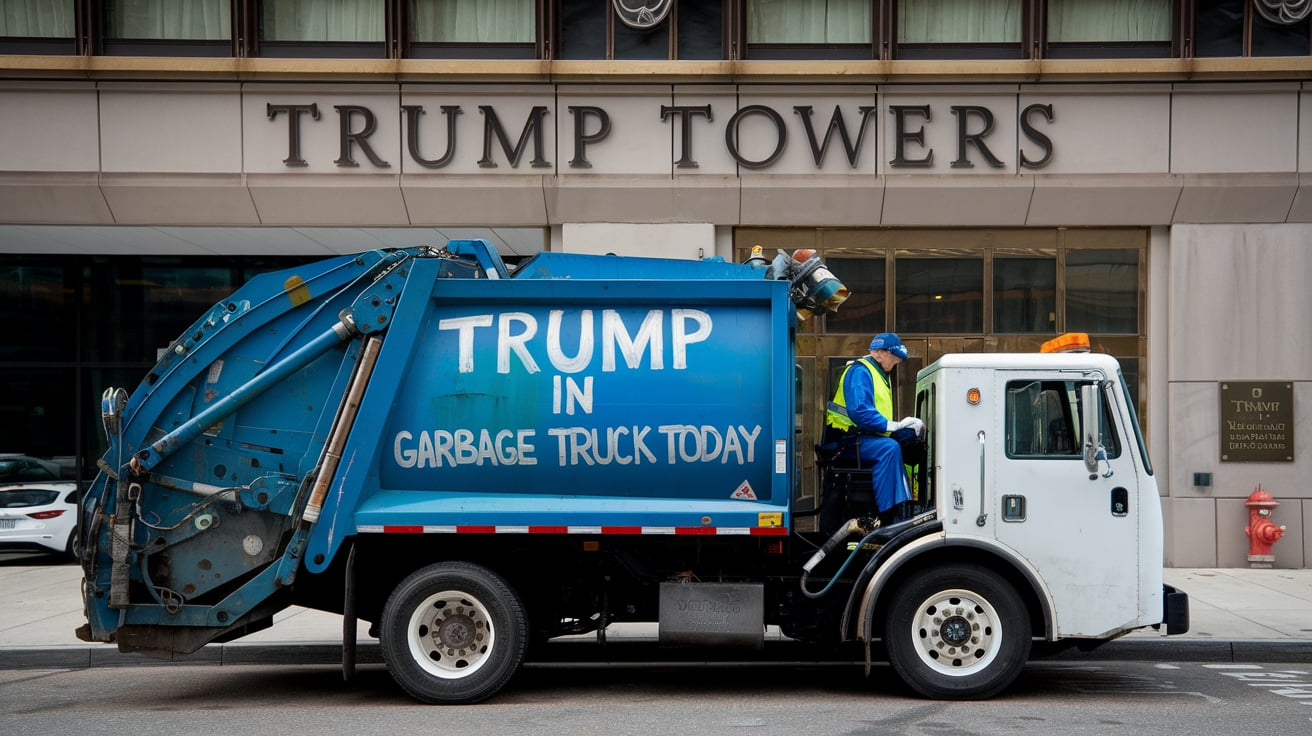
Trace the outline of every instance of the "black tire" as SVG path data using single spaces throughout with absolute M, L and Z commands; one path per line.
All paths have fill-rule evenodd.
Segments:
M 392 592 L 383 610 L 380 632 L 381 649 L 390 674 L 405 691 L 420 701 L 437 704 L 468 704 L 483 701 L 500 691 L 516 673 L 524 658 L 527 641 L 526 618 L 519 597 L 500 576 L 476 564 L 457 562 L 433 564 L 410 575 Z
M 986 568 L 968 563 L 937 566 L 912 575 L 893 595 L 885 621 L 884 642 L 890 662 L 906 684 L 922 695 L 936 699 L 968 700 L 992 697 L 1011 685 L 1024 667 L 1030 652 L 1032 635 L 1028 612 L 1019 594 L 1003 577 Z

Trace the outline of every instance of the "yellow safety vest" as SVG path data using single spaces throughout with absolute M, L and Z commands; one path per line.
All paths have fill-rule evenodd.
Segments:
M 835 396 L 828 406 L 826 414 L 826 424 L 846 432 L 856 426 L 848 415 L 844 392 L 844 382 L 847 371 L 857 364 L 865 365 L 872 375 L 872 384 L 875 409 L 887 419 L 892 422 L 892 409 L 893 399 L 890 379 L 871 357 L 867 356 L 848 364 L 840 375 Z

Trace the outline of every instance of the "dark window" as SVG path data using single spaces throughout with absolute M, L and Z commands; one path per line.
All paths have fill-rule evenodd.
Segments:
M 670 45 L 670 18 L 649 28 L 636 29 L 617 21 L 618 17 L 611 11 L 612 19 L 611 24 L 613 35 L 613 49 L 612 58 L 616 60 L 663 60 L 671 58 Z M 611 3 L 606 4 L 613 10 Z
M 1066 251 L 1066 330 L 1092 333 L 1134 334 L 1139 330 L 1139 249 L 1074 249 Z
M 0 367 L 0 379 L 5 387 L 4 399 L 0 399 L 0 449 L 7 453 L 19 453 L 36 458 L 74 455 L 75 431 L 71 418 L 79 416 L 79 408 L 76 404 L 76 387 L 75 370 L 70 367 L 26 366 Z M 26 461 L 10 466 L 8 472 L 14 474 L 3 482 L 58 479 L 59 471 L 49 465 Z M 90 414 L 91 406 L 83 408 Z
M 1246 0 L 1197 0 L 1196 15 L 1196 42 L 1195 55 L 1201 57 L 1230 56 L 1242 56 L 1244 52 L 1244 23 Z
M 560 59 L 603 59 L 607 57 L 607 34 L 608 10 L 599 0 L 561 0 L 559 39 L 556 57 Z
M 657 2 L 621 3 L 625 7 L 647 6 L 655 11 L 656 16 L 631 18 L 631 14 L 620 12 L 613 0 L 560 0 L 555 58 L 565 60 L 656 60 L 679 59 L 712 60 L 724 58 L 724 0 L 670 0 L 668 14 L 654 22 L 666 4 Z
M 955 334 L 978 333 L 983 332 L 983 259 L 979 257 L 907 257 L 899 253 L 895 264 L 896 276 L 896 296 L 895 319 L 897 333 L 948 333 Z
M 677 58 L 685 60 L 719 60 L 725 58 L 724 47 L 724 9 L 722 0 L 683 0 L 677 7 Z
M 172 258 L 103 258 L 93 259 L 85 274 L 87 293 L 85 308 L 84 357 L 94 361 L 125 361 L 154 363 L 160 350 L 165 349 L 200 316 L 236 286 L 236 274 L 230 265 L 198 265 L 194 259 Z
M 73 283 L 69 283 L 70 273 L 64 266 L 70 259 L 58 256 L 7 256 L 0 264 L 0 304 L 4 305 L 7 313 L 5 336 L 0 342 L 0 362 L 43 360 L 69 361 L 76 358 L 76 333 L 66 328 L 74 323 L 75 304 Z M 0 444 L 0 451 L 9 451 L 4 445 Z
M 305 257 L 230 257 L 220 258 L 0 255 L 0 302 L 8 307 L 9 326 L 0 351 L 0 384 L 7 388 L 0 402 L 0 457 L 25 455 L 42 467 L 57 467 L 61 476 L 76 467 L 84 481 L 95 473 L 95 461 L 105 450 L 100 412 L 100 396 L 110 386 L 134 391 L 156 361 L 157 354 L 237 286 L 257 274 L 287 268 L 313 259 Z
M 1309 30 L 1310 24 L 1308 18 L 1292 24 L 1271 21 L 1249 9 L 1253 16 L 1250 46 L 1250 55 L 1254 57 L 1283 56 L 1309 56 Z
M 883 331 L 886 320 L 886 269 L 884 257 L 875 256 L 868 258 L 827 258 L 826 263 L 834 274 L 838 274 L 851 293 L 836 313 L 825 316 L 825 331 L 832 333 L 874 334 Z
M 887 330 L 897 331 L 909 347 L 911 356 L 893 374 L 906 378 L 896 395 L 899 406 L 910 406 L 917 370 L 947 353 L 994 352 L 1037 352 L 1043 342 L 1064 331 L 1088 332 L 1094 352 L 1113 354 L 1120 360 L 1129 395 L 1146 418 L 1143 402 L 1144 352 L 1142 275 L 1148 234 L 1143 228 L 1088 228 L 979 230 L 894 228 L 740 228 L 734 233 L 737 259 L 746 259 L 750 248 L 759 244 L 765 253 L 804 247 L 816 247 L 832 272 L 848 286 L 852 294 L 835 314 L 798 323 L 798 356 L 814 358 L 816 366 L 828 367 L 829 391 L 837 372 L 854 356 L 865 354 L 871 335 Z
M 1195 21 L 1196 57 L 1263 56 L 1307 56 L 1309 52 L 1309 20 L 1305 19 L 1292 23 L 1277 22 L 1266 18 L 1247 0 L 1197 0 Z
M 1056 258 L 1027 258 L 995 257 L 993 264 L 993 331 L 997 333 L 1053 333 L 1056 328 Z

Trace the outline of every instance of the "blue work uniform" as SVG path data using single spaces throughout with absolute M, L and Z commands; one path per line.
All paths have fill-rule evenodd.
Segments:
M 848 420 L 853 425 L 847 430 L 857 435 L 857 452 L 862 466 L 870 466 L 876 503 L 880 512 L 888 511 L 898 504 L 912 500 L 903 463 L 901 447 L 888 433 L 889 418 L 877 408 L 879 402 L 887 405 L 886 411 L 891 414 L 891 379 L 873 358 L 866 357 L 849 364 L 841 378 L 841 401 Z M 885 401 L 877 402 L 876 391 Z

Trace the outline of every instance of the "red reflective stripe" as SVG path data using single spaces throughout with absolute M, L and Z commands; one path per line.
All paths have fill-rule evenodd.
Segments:
M 713 527 L 675 527 L 675 535 L 713 535 L 717 534 L 717 529 Z
M 788 536 L 788 530 L 783 527 L 735 527 L 724 530 L 717 527 L 693 527 L 689 526 L 671 527 L 612 526 L 600 526 L 599 533 L 607 535 L 622 535 L 667 534 L 672 529 L 675 536 L 730 536 L 741 535 L 745 532 L 752 536 Z M 441 525 L 431 531 L 435 533 L 450 531 L 460 534 L 493 534 L 524 530 L 531 534 L 596 534 L 591 526 L 588 531 L 564 525 L 542 525 L 523 527 L 499 527 L 495 525 L 458 525 L 454 527 Z M 431 530 L 421 525 L 383 525 L 380 531 L 390 534 L 425 534 Z M 367 533 L 380 527 L 364 526 L 361 533 Z

